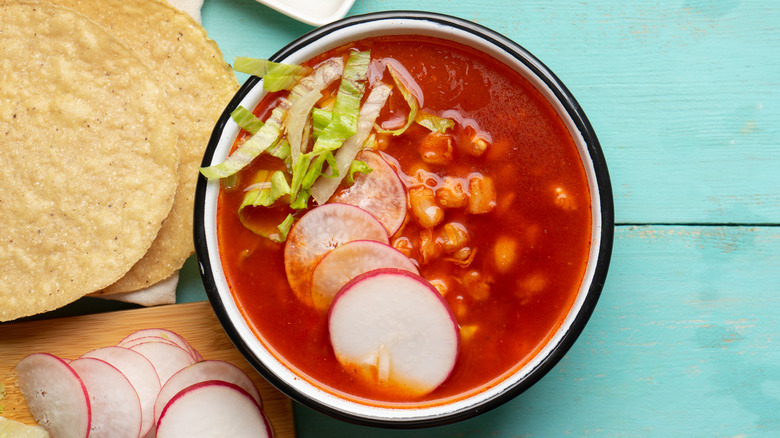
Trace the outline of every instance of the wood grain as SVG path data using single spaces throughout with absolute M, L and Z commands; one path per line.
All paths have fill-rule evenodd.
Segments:
M 233 345 L 224 332 L 207 301 L 191 303 L 38 321 L 4 324 L 0 325 L 0 381 L 5 385 L 6 395 L 0 402 L 3 407 L 2 416 L 29 424 L 34 424 L 15 382 L 13 368 L 27 354 L 38 352 L 47 352 L 64 358 L 73 359 L 92 349 L 115 344 L 133 331 L 144 328 L 165 328 L 180 333 L 206 359 L 223 360 L 233 363 L 251 376 L 261 393 L 265 412 L 272 424 L 276 438 L 291 438 L 295 436 L 291 401 L 268 383 L 254 370 Z

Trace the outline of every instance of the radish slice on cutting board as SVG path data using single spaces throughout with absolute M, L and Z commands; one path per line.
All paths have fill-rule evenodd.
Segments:
M 270 426 L 262 410 L 255 400 L 245 391 L 236 385 L 221 381 L 207 381 L 194 384 L 182 390 L 168 402 L 163 410 L 157 425 L 157 438 L 210 438 L 214 437 L 249 438 L 263 438 L 272 436 Z
M 308 305 L 313 305 L 311 290 L 312 273 L 320 259 L 331 250 L 350 241 L 361 240 L 371 240 L 389 244 L 388 234 L 382 224 L 370 214 L 364 210 L 354 206 L 340 203 L 330 203 L 311 209 L 297 221 L 289 232 L 284 251 L 284 262 L 288 283 L 298 298 Z
M 218 360 L 205 360 L 186 367 L 175 374 L 168 380 L 160 391 L 154 405 L 154 423 L 158 421 L 163 409 L 172 398 L 180 391 L 192 385 L 200 382 L 217 380 L 234 384 L 247 392 L 262 409 L 262 401 L 259 391 L 249 376 L 236 366 L 230 363 Z
M 168 329 L 156 328 L 150 328 L 146 329 L 142 329 L 130 334 L 116 344 L 119 346 L 128 348 L 128 344 L 133 343 L 133 344 L 138 343 L 138 339 L 143 339 L 141 342 L 152 340 L 156 338 L 161 338 L 166 341 L 173 343 L 179 346 L 190 353 L 196 361 L 202 360 L 202 356 L 197 351 L 189 342 L 180 335 Z
M 407 198 L 404 186 L 396 171 L 376 152 L 364 150 L 357 155 L 356 159 L 365 162 L 373 170 L 369 173 L 356 173 L 354 184 L 335 193 L 330 202 L 344 203 L 357 206 L 367 211 L 379 220 L 386 228 L 390 236 L 394 235 L 403 224 L 407 211 Z
M 413 395 L 424 395 L 434 390 L 449 377 L 455 365 L 459 350 L 459 336 L 458 325 L 450 308 L 434 287 L 421 276 L 400 269 L 384 268 L 367 272 L 356 277 L 341 289 L 333 299 L 328 317 L 330 339 L 337 359 L 343 366 L 360 371 L 359 375 L 379 386 Z
M 417 266 L 405 255 L 390 245 L 374 241 L 358 240 L 343 244 L 327 253 L 317 264 L 312 275 L 312 297 L 315 307 L 323 310 L 327 310 L 333 298 L 340 289 L 357 275 L 376 269 L 385 267 L 402 269 L 418 274 Z
M 74 369 L 63 360 L 53 355 L 46 353 L 34 353 L 23 358 L 15 367 L 19 388 L 34 419 L 54 437 L 72 438 L 86 438 L 89 433 L 89 427 L 91 420 L 91 408 L 86 387 Z
M 72 361 L 70 365 L 78 374 L 87 390 L 89 397 L 92 414 L 89 430 L 89 438 L 136 438 L 140 436 L 142 420 L 142 412 L 138 395 L 128 379 L 116 368 L 103 360 L 86 357 L 82 357 Z
M 110 364 L 119 370 L 129 381 L 137 393 L 141 407 L 142 426 L 140 436 L 145 436 L 151 429 L 155 423 L 154 412 L 154 404 L 160 391 L 161 385 L 156 370 L 150 361 L 143 355 L 127 348 L 115 346 L 107 346 L 88 352 L 80 356 L 100 359 Z
M 164 385 L 167 380 L 178 371 L 196 362 L 190 353 L 178 346 L 164 342 L 154 341 L 150 341 L 131 346 L 130 349 L 139 353 L 146 357 L 152 364 L 156 371 L 161 385 Z

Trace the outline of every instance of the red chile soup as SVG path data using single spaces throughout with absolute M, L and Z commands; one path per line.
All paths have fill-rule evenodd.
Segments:
M 371 63 L 364 83 L 368 89 L 380 82 L 394 86 L 375 123 L 370 140 L 363 144 L 383 158 L 397 173 L 406 192 L 407 210 L 402 226 L 389 237 L 389 244 L 408 257 L 447 303 L 459 329 L 459 353 L 453 371 L 443 383 L 427 394 L 412 396 L 377 385 L 337 361 L 329 338 L 328 312 L 303 302 L 291 289 L 285 270 L 285 244 L 260 235 L 271 224 L 278 224 L 288 216 L 297 221 L 307 209 L 294 210 L 284 201 L 268 207 L 247 207 L 238 215 L 247 187 L 257 183 L 255 175 L 262 169 L 285 169 L 283 161 L 267 153 L 257 157 L 220 190 L 217 214 L 218 242 L 227 281 L 242 314 L 267 348 L 301 377 L 326 390 L 360 402 L 384 406 L 433 405 L 470 395 L 494 385 L 532 359 L 558 329 L 575 301 L 588 261 L 592 222 L 588 183 L 577 147 L 556 111 L 525 78 L 492 58 L 466 46 L 429 37 L 387 36 L 362 40 L 324 53 L 304 64 L 313 68 L 334 57 L 345 59 L 355 51 L 370 51 Z M 420 112 L 452 123 L 448 129 L 432 129 L 424 123 L 412 123 L 398 135 L 392 132 L 407 124 L 410 106 L 398 82 L 417 98 Z M 264 121 L 287 91 L 269 92 L 253 112 Z M 339 88 L 338 80 L 325 91 L 316 106 L 327 106 Z M 241 132 L 234 148 L 246 140 L 247 132 Z M 315 200 L 307 201 L 308 210 L 317 207 Z M 359 177 L 371 177 L 371 173 L 358 173 Z M 349 185 L 342 181 L 341 192 Z

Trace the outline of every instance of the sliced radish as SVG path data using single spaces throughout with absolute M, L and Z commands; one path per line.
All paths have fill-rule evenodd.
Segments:
M 386 388 L 411 395 L 421 395 L 431 392 L 447 379 L 456 364 L 459 348 L 459 335 L 457 323 L 447 303 L 430 283 L 418 275 L 400 269 L 382 268 L 359 275 L 341 289 L 334 298 L 329 313 L 329 328 L 330 338 L 336 357 L 343 366 L 362 372 L 358 374 L 368 379 L 379 388 Z
M 198 351 L 182 336 L 168 329 L 156 328 L 150 328 L 146 329 L 142 329 L 132 333 L 116 344 L 127 348 L 129 343 L 137 343 L 136 341 L 140 339 L 150 340 L 149 338 L 162 338 L 162 339 L 173 343 L 190 352 L 193 357 L 196 361 L 202 360 L 202 357 Z
M 53 355 L 46 353 L 35 353 L 25 357 L 15 367 L 19 388 L 34 419 L 54 437 L 73 438 L 86 438 L 89 433 L 91 418 L 91 407 L 87 390 L 77 372 L 63 360 Z
M 154 404 L 160 391 L 161 385 L 156 370 L 150 361 L 140 353 L 124 347 L 108 346 L 88 352 L 81 356 L 100 359 L 112 365 L 125 375 L 137 393 L 140 402 L 142 419 L 140 436 L 145 436 L 151 429 L 155 423 L 154 412 Z
M 396 171 L 376 152 L 364 150 L 357 155 L 356 159 L 365 162 L 373 170 L 369 173 L 356 173 L 354 184 L 339 191 L 331 198 L 331 202 L 344 203 L 357 206 L 367 211 L 379 220 L 385 227 L 391 236 L 395 234 L 404 222 L 407 210 L 407 198 L 404 186 Z
M 221 381 L 207 381 L 194 384 L 182 390 L 167 403 L 157 425 L 157 438 L 194 438 L 203 437 L 260 438 L 272 436 L 270 426 L 261 408 L 250 395 L 236 385 Z
M 176 394 L 185 388 L 204 381 L 217 380 L 234 384 L 245 390 L 262 408 L 262 401 L 259 391 L 249 376 L 236 366 L 228 362 L 216 360 L 205 360 L 186 367 L 175 374 L 168 380 L 160 391 L 154 405 L 154 422 L 158 421 L 163 409 Z
M 174 342 L 170 340 L 155 336 L 146 336 L 140 337 L 116 345 L 123 348 L 131 348 L 136 345 L 143 343 L 152 342 L 158 342 L 168 344 L 179 348 L 189 353 L 189 351 Z
M 298 298 L 308 305 L 312 305 L 311 288 L 312 273 L 319 260 L 331 250 L 345 243 L 356 240 L 371 240 L 389 244 L 388 234 L 380 222 L 363 209 L 350 205 L 337 203 L 323 205 L 310 210 L 295 223 L 290 231 L 285 245 L 284 256 L 285 269 L 289 285 Z
M 129 348 L 145 356 L 153 365 L 160 381 L 163 386 L 167 380 L 178 371 L 196 362 L 192 356 L 186 351 L 178 346 L 162 342 L 156 342 L 152 341 L 134 345 Z
M 138 438 L 141 432 L 142 414 L 139 398 L 134 388 L 124 374 L 107 362 L 99 359 L 87 357 L 82 357 L 72 361 L 70 365 L 78 374 L 87 389 L 92 411 L 92 417 L 89 429 L 89 438 Z
M 383 267 L 403 269 L 418 274 L 417 266 L 405 255 L 390 245 L 374 241 L 359 240 L 346 243 L 327 253 L 318 263 L 312 274 L 312 297 L 315 306 L 323 310 L 327 309 L 336 293 L 347 283 L 359 274 Z

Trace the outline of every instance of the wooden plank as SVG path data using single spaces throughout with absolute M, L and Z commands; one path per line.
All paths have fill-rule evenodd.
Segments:
M 618 227 L 613 262 L 603 295 L 583 334 L 560 363 L 536 385 L 507 404 L 471 420 L 444 427 L 414 431 L 389 431 L 347 425 L 307 409 L 295 409 L 299 436 L 325 438 L 343 436 L 385 437 L 560 437 L 564 436 L 627 437 L 734 437 L 777 436 L 780 432 L 780 353 L 776 345 L 780 324 L 780 231 L 777 227 Z
M 527 48 L 557 73 L 585 109 L 604 148 L 613 179 L 618 223 L 739 223 L 762 224 L 780 223 L 780 112 L 780 32 L 776 32 L 780 11 L 772 2 L 651 2 L 513 1 L 437 0 L 421 4 L 415 0 L 365 0 L 356 2 L 350 14 L 396 9 L 424 9 L 458 16 L 493 28 Z M 250 0 L 206 3 L 203 24 L 223 49 L 230 63 L 236 55 L 269 56 L 310 28 Z
M 244 370 L 254 381 L 262 395 L 264 409 L 272 425 L 277 438 L 295 436 L 291 401 L 268 383 L 254 370 L 235 348 L 223 330 L 207 301 L 191 303 L 80 316 L 39 321 L 0 324 L 0 381 L 5 385 L 6 395 L 0 402 L 3 407 L 2 416 L 29 424 L 34 424 L 16 384 L 12 370 L 16 363 L 29 353 L 46 352 L 65 358 L 73 359 L 86 352 L 99 347 L 115 344 L 127 335 L 140 328 L 166 328 L 182 334 L 205 359 L 224 360 L 232 363 Z

